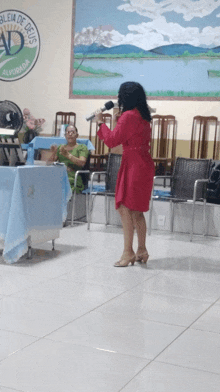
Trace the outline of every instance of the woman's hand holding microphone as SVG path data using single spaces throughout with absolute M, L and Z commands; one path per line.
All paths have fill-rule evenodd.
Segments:
M 99 126 L 104 123 L 102 111 L 101 113 L 100 109 L 96 111 L 95 114 L 95 118 L 96 122 Z
M 99 126 L 104 123 L 103 113 L 99 110 L 98 109 L 95 113 L 95 118 L 96 122 Z M 121 112 L 119 111 L 116 113 L 115 113 L 113 117 L 115 123 L 116 122 L 117 122 L 121 115 Z

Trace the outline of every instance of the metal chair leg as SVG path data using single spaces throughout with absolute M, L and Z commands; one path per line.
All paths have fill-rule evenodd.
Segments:
M 174 224 L 174 202 L 173 204 L 172 200 L 170 200 L 170 230 L 173 234 Z
M 88 216 L 89 212 L 89 196 L 87 192 L 86 195 L 86 220 L 88 224 L 88 218 L 89 220 Z
M 206 199 L 204 199 L 203 204 L 203 236 L 207 235 L 206 234 Z
M 153 208 L 153 202 L 154 188 L 155 184 L 156 176 L 154 176 L 153 185 L 152 189 L 150 202 L 149 215 L 149 222 L 148 235 L 151 235 L 152 225 Z
M 192 241 L 193 237 L 194 226 L 194 222 L 195 208 L 196 195 L 197 187 L 197 181 L 195 181 L 194 188 L 193 198 L 192 213 L 191 229 L 190 234 L 190 241 Z
M 73 223 L 75 215 L 75 211 L 76 195 L 76 190 L 77 180 L 79 172 L 78 170 L 75 174 L 74 185 L 74 191 L 72 195 L 72 208 L 71 223 L 71 227 L 73 227 Z
M 87 230 L 90 230 L 91 214 L 92 213 L 91 210 L 91 196 L 92 198 L 91 191 L 88 196 L 88 210 L 87 225 Z
M 92 193 L 94 179 L 94 175 L 95 176 L 100 174 L 105 175 L 108 173 L 103 171 L 104 172 L 93 172 L 91 176 L 90 185 L 90 189 L 88 203 L 88 220 L 87 229 L 90 230 L 90 226 L 91 220 L 92 210 L 94 206 L 94 200 L 93 202 L 92 197 L 94 194 L 94 199 L 97 194 L 97 192 L 94 192 Z
M 90 171 L 88 170 L 78 170 L 78 172 L 77 170 L 75 174 L 74 185 L 74 191 L 72 197 L 72 210 L 71 223 L 71 227 L 73 226 L 73 222 L 75 217 L 76 199 L 76 194 L 77 196 L 76 189 L 78 176 L 81 174 L 90 174 Z
M 191 243 L 193 238 L 194 225 L 194 221 L 195 207 L 195 203 L 193 200 L 192 213 L 192 218 L 191 225 L 190 238 Z
M 152 197 L 150 202 L 149 217 L 148 233 L 149 237 L 151 235 L 152 223 L 153 207 L 153 197 Z
M 92 173 L 91 178 L 90 185 L 90 189 L 88 197 L 88 213 L 87 226 L 87 230 L 90 230 L 91 217 L 92 211 L 92 196 L 93 182 L 95 173 Z
M 30 246 L 28 246 L 27 259 L 32 259 L 32 247 Z
M 195 206 L 196 202 L 197 188 L 199 183 L 207 184 L 208 183 L 208 179 L 199 179 L 197 180 L 196 180 L 194 185 L 193 202 L 192 220 L 192 221 L 190 237 L 190 241 L 192 241 L 193 235 L 194 224 Z M 206 222 L 206 216 L 205 218 L 206 210 L 206 199 L 204 199 L 203 210 L 203 233 L 205 232 Z
M 27 240 L 28 248 L 27 255 L 27 259 L 31 259 L 32 257 L 32 253 L 31 240 L 31 236 L 28 236 Z
M 108 224 L 108 198 L 106 194 L 105 195 L 105 201 L 104 199 L 105 207 L 105 226 L 109 225 Z
M 73 223 L 75 215 L 75 211 L 76 197 L 76 191 L 75 189 L 72 195 L 72 207 L 71 222 L 71 227 L 73 227 Z

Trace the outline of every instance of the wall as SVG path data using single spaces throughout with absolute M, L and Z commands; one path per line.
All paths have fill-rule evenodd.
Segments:
M 0 11 L 11 9 L 22 11 L 32 18 L 38 28 L 41 39 L 41 49 L 38 61 L 29 74 L 22 79 L 14 82 L 6 82 L 0 81 L 0 100 L 10 100 L 16 103 L 22 110 L 27 106 L 34 116 L 47 119 L 44 128 L 43 133 L 52 134 L 54 130 L 54 125 L 55 113 L 60 110 L 67 111 L 74 111 L 77 115 L 77 125 L 81 136 L 88 136 L 89 126 L 84 117 L 103 105 L 106 100 L 92 99 L 69 99 L 69 85 L 70 63 L 71 39 L 72 5 L 72 0 L 45 0 L 1 0 L 0 7 Z M 219 101 L 181 101 L 149 100 L 149 105 L 156 110 L 156 114 L 171 114 L 176 116 L 178 123 L 178 140 L 190 140 L 193 115 L 210 115 L 219 116 Z M 186 155 L 185 148 L 181 152 L 181 143 L 178 143 L 177 148 L 178 154 L 182 155 Z

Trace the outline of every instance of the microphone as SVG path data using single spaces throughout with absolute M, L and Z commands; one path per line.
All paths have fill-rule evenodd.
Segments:
M 100 108 L 100 111 L 103 112 L 107 110 L 109 110 L 113 108 L 114 107 L 114 103 L 111 101 L 109 101 L 105 103 L 103 108 Z M 96 113 L 94 112 L 88 117 L 86 117 L 86 120 L 89 121 L 93 119 L 95 117 Z

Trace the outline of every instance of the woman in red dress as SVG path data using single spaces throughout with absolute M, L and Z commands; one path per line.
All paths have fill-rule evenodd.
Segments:
M 132 266 L 136 260 L 146 263 L 149 257 L 146 247 L 146 232 L 147 230 L 145 218 L 143 212 L 149 211 L 149 205 L 153 183 L 154 171 L 154 163 L 149 152 L 149 145 L 151 137 L 151 129 L 150 125 L 151 117 L 143 87 L 139 83 L 133 82 L 125 82 L 120 87 L 118 95 L 119 117 L 115 128 L 112 132 L 103 122 L 103 118 L 102 113 L 96 113 L 96 120 L 99 126 L 98 137 L 110 148 L 117 146 L 122 144 L 123 148 L 122 160 L 117 179 L 115 200 L 116 208 L 119 212 L 122 222 L 124 237 L 124 250 L 119 261 L 113 264 L 118 267 L 127 267 L 131 262 Z M 138 248 L 136 254 L 133 249 L 133 243 L 134 229 L 136 229 L 138 240 Z

